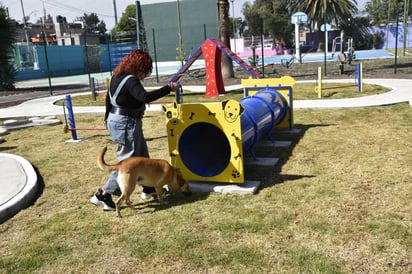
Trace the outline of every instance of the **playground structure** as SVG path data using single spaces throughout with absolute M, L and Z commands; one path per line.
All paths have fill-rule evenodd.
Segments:
M 363 72 L 362 63 L 359 63 L 355 65 L 354 81 L 354 85 L 350 85 L 352 86 L 356 86 L 357 88 L 358 93 L 361 93 L 363 90 Z M 318 67 L 317 71 L 315 74 L 315 92 L 318 94 L 318 98 L 322 98 L 323 91 L 327 89 L 333 89 L 331 88 L 324 88 L 323 85 L 323 78 L 322 67 Z
M 190 181 L 207 182 L 244 183 L 244 165 L 248 157 L 255 161 L 259 161 L 253 151 L 254 146 L 263 138 L 271 139 L 271 133 L 274 128 L 292 129 L 293 125 L 293 115 L 292 92 L 295 81 L 292 77 L 283 77 L 268 79 L 247 79 L 243 80 L 245 94 L 253 94 L 242 98 L 239 102 L 235 100 L 228 100 L 223 102 L 209 103 L 198 103 L 184 104 L 178 99 L 172 104 L 162 106 L 165 113 L 170 160 L 172 165 L 180 169 L 185 179 Z M 175 98 L 180 98 L 181 94 L 177 94 Z
M 345 37 L 344 31 L 341 31 L 341 35 L 333 39 L 332 50 L 332 56 L 333 58 L 335 54 L 338 46 L 339 50 L 338 61 L 343 62 L 347 62 L 349 65 L 356 58 L 355 51 L 353 45 L 353 38 L 351 37 Z M 346 47 L 346 54 L 345 51 L 345 38 L 347 38 Z
M 197 58 L 203 53 L 205 61 L 206 75 L 206 87 L 205 98 L 215 98 L 225 93 L 223 78 L 221 72 L 221 61 L 222 53 L 226 54 L 226 55 L 238 64 L 253 78 L 262 78 L 262 76 L 252 67 L 245 62 L 222 43 L 216 39 L 209 38 L 197 49 L 194 52 L 188 59 L 188 60 L 168 82 L 172 82 L 178 81 L 183 74 L 187 71 Z M 63 102 L 63 107 L 65 123 L 64 133 L 65 132 L 71 131 L 73 141 L 78 141 L 77 130 L 102 130 L 104 129 L 82 128 L 76 128 L 74 114 L 70 96 L 67 96 Z M 97 94 L 96 90 L 98 89 L 99 83 L 96 79 L 91 78 L 90 82 L 93 97 L 95 101 Z M 106 79 L 106 87 L 110 86 L 109 85 L 108 79 Z M 68 118 L 66 115 L 66 107 L 68 114 Z
M 181 67 L 177 73 L 173 75 L 169 82 L 175 82 L 179 80 L 181 76 L 185 73 L 201 54 L 203 54 L 205 62 L 206 78 L 206 85 L 205 98 L 214 98 L 225 93 L 223 77 L 221 71 L 221 63 L 222 53 L 223 53 L 235 62 L 253 78 L 262 78 L 262 75 L 233 52 L 217 39 L 209 38 L 198 48 L 193 53 L 188 59 L 186 63 Z
M 245 95 L 250 95 L 243 98 L 238 102 L 234 100 L 229 100 L 219 103 L 183 104 L 181 91 L 176 93 L 175 103 L 162 106 L 166 116 L 166 122 L 170 160 L 172 165 L 179 168 L 186 180 L 205 182 L 244 183 L 244 168 L 245 154 L 249 154 L 253 159 L 257 160 L 253 152 L 254 145 L 263 137 L 271 138 L 271 132 L 274 127 L 293 128 L 293 115 L 292 92 L 295 81 L 292 77 L 285 77 L 274 79 L 263 78 L 259 73 L 219 41 L 215 39 L 207 39 L 191 56 L 186 63 L 168 82 L 178 81 L 182 74 L 186 72 L 196 59 L 203 53 L 206 67 L 206 88 L 205 97 L 213 98 L 225 93 L 221 69 L 221 57 L 223 53 L 241 66 L 251 77 L 242 81 Z
M 293 129 L 293 87 L 296 81 L 291 77 L 287 76 L 280 78 L 262 78 L 261 75 L 218 41 L 213 39 L 207 39 L 203 45 L 191 56 L 187 62 L 169 81 L 177 81 L 196 59 L 203 53 L 206 67 L 206 97 L 214 98 L 225 92 L 220 68 L 221 54 L 225 54 L 238 63 L 252 77 L 241 80 L 244 87 L 244 97 L 238 101 L 234 100 L 227 100 L 223 102 L 199 103 L 184 104 L 181 87 L 176 94 L 175 101 L 171 104 L 161 105 L 166 116 L 166 123 L 170 161 L 172 165 L 180 169 L 184 178 L 190 181 L 232 183 L 245 183 L 244 169 L 245 161 L 259 161 L 253 150 L 256 144 L 264 138 L 274 142 L 271 137 L 274 128 Z M 73 141 L 78 141 L 76 130 L 104 130 L 104 128 L 76 128 L 70 94 L 63 103 L 65 122 L 65 132 L 71 131 Z M 66 107 L 68 112 L 68 118 L 66 114 Z
M 222 52 L 239 64 L 252 78 L 243 81 L 245 95 L 254 94 L 243 98 L 238 102 L 234 100 L 228 100 L 220 103 L 182 104 L 182 94 L 178 92 L 174 103 L 162 106 L 166 116 L 166 124 L 170 159 L 173 166 L 178 167 L 186 180 L 205 182 L 244 183 L 244 168 L 245 154 L 249 154 L 256 160 L 253 150 L 254 145 L 263 137 L 269 138 L 274 127 L 292 128 L 293 124 L 292 105 L 292 92 L 295 81 L 292 77 L 286 77 L 275 79 L 265 79 L 255 70 L 217 40 L 208 38 L 192 55 L 187 62 L 169 81 L 177 81 L 196 59 L 203 53 L 206 67 L 206 98 L 213 98 L 225 93 L 220 67 L 221 56 Z
M 347 39 L 347 51 L 346 53 L 344 52 L 345 48 L 345 34 L 343 30 L 342 30 L 340 34 L 340 37 L 336 37 L 333 41 L 332 50 L 332 57 L 333 59 L 335 52 L 336 54 L 336 48 L 338 45 L 340 49 L 338 55 L 337 54 L 337 59 L 339 67 L 339 71 L 341 75 L 344 73 L 344 66 L 346 63 L 351 64 L 351 63 L 356 57 L 355 50 L 353 46 L 353 38 L 351 37 L 346 37 Z

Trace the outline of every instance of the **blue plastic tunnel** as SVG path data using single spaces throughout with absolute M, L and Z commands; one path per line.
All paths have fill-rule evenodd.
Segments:
M 244 97 L 240 101 L 245 110 L 241 118 L 242 140 L 244 151 L 250 151 L 262 136 L 270 137 L 270 134 L 273 128 L 284 119 L 287 111 L 287 103 L 285 97 L 277 91 L 271 88 L 266 88 L 259 91 L 253 96 Z
M 229 142 L 224 132 L 218 127 L 209 123 L 203 122 L 190 125 L 185 129 L 180 138 L 178 147 L 181 158 L 184 163 L 189 170 L 198 176 L 207 177 L 217 176 L 225 169 L 230 162 L 231 152 Z M 271 130 L 286 117 L 288 103 L 281 93 L 272 88 L 264 88 L 252 96 L 244 97 L 239 101 L 245 109 L 241 119 L 242 144 L 244 153 L 250 151 L 263 135 L 270 138 Z

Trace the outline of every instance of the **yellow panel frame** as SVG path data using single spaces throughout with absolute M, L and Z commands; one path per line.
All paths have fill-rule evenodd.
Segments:
M 296 82 L 294 78 L 290 76 L 284 76 L 279 78 L 261 78 L 257 79 L 251 78 L 245 79 L 241 79 L 241 82 L 244 88 L 244 96 L 251 96 L 255 94 L 260 90 L 266 87 L 274 87 L 285 99 L 288 105 L 287 112 L 282 122 L 275 126 L 275 128 L 285 129 L 288 128 L 292 128 L 294 124 L 293 117 L 293 88 Z
M 241 123 L 241 111 L 232 119 L 228 114 L 229 110 L 224 106 L 230 106 L 234 109 L 242 109 L 240 103 L 234 100 L 228 100 L 224 102 L 193 104 L 178 104 L 175 102 L 169 105 L 163 105 L 163 109 L 166 114 L 166 121 L 170 160 L 171 164 L 181 170 L 183 176 L 186 180 L 195 181 L 221 182 L 230 183 L 244 183 L 244 177 L 243 146 L 242 140 Z M 185 165 L 180 156 L 179 147 L 180 138 L 186 129 L 192 125 L 200 122 L 204 123 L 208 123 L 220 129 L 225 136 L 230 146 L 230 161 L 221 173 L 215 176 L 209 177 L 204 177 L 194 173 Z M 212 143 L 214 140 L 210 140 Z

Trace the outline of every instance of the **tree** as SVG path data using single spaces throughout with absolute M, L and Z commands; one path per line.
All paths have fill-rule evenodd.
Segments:
M 290 9 L 294 12 L 303 12 L 307 14 L 308 18 L 307 25 L 311 31 L 316 30 L 320 30 L 321 24 L 327 23 L 333 26 L 337 27 L 341 29 L 343 24 L 352 19 L 357 12 L 357 4 L 356 0 L 315 0 L 317 1 L 309 0 L 297 0 L 290 5 Z M 325 48 L 325 43 L 323 43 L 322 47 Z M 324 37 L 322 34 L 322 40 Z
M 366 11 L 371 20 L 373 25 L 388 24 L 392 22 L 396 21 L 397 13 L 403 10 L 403 14 L 401 16 L 406 14 L 408 18 L 412 13 L 412 8 L 409 4 L 405 14 L 404 8 L 408 5 L 409 1 L 407 0 L 402 1 L 394 0 L 373 0 L 366 3 Z
M 368 27 L 370 27 L 369 20 L 367 17 L 354 17 L 349 19 L 345 21 L 340 23 L 340 29 L 344 31 L 345 35 L 353 38 L 353 45 L 355 49 L 360 50 L 366 49 L 370 49 L 373 45 L 374 34 L 372 34 L 368 31 Z M 375 34 L 378 35 L 380 34 Z
M 366 10 L 373 23 L 374 24 L 378 25 L 382 23 L 388 23 L 389 8 L 388 5 L 389 1 L 373 0 L 366 3 Z
M 114 27 L 112 30 L 112 34 L 119 32 L 125 32 L 132 31 L 136 32 L 136 5 L 128 5 L 126 8 L 119 21 Z
M 257 1 L 252 5 L 248 2 L 245 3 L 243 7 L 243 13 L 245 17 L 245 19 L 247 23 L 249 35 L 259 35 L 262 28 L 261 29 L 262 21 L 262 16 L 260 13 L 260 5 L 263 1 Z
M 82 18 L 85 25 L 88 31 L 88 32 L 99 33 L 104 33 L 107 31 L 105 22 L 100 20 L 95 12 L 90 14 L 84 13 L 83 17 Z
M 16 29 L 8 15 L 6 8 L 0 5 L 0 35 L 1 39 L 0 46 L 0 91 L 9 90 L 14 90 L 14 82 L 15 70 L 11 62 L 13 50 L 12 46 L 15 40 Z
M 311 30 L 318 29 L 325 21 L 332 25 L 336 26 L 340 26 L 341 23 L 346 21 L 349 18 L 353 18 L 357 11 L 357 4 L 356 0 L 297 0 L 290 5 L 290 8 L 295 12 L 299 11 L 304 12 L 308 15 L 308 25 Z
M 252 5 L 247 2 L 244 5 L 242 10 L 248 26 L 249 35 L 266 35 L 270 34 L 273 38 L 284 43 L 288 47 L 292 46 L 293 31 L 293 27 L 290 23 L 290 17 L 289 0 L 256 0 Z
M 230 33 L 232 32 L 231 27 L 229 16 L 229 0 L 218 0 L 217 4 L 218 6 L 218 27 L 220 39 L 221 41 L 226 47 L 230 48 Z M 233 64 L 231 59 L 225 55 L 222 55 L 222 77 L 225 79 L 232 78 L 234 77 Z
M 142 49 L 147 51 L 148 47 L 147 37 L 143 20 L 141 13 L 139 16 L 140 25 L 139 30 L 139 39 L 137 37 L 137 26 L 136 9 L 136 5 L 132 4 L 127 6 L 118 23 L 114 27 L 111 32 L 112 35 L 115 36 L 118 34 L 128 34 L 126 35 L 132 34 L 134 35 L 133 39 L 135 39 L 135 41 L 139 40 L 139 44 L 138 47 Z

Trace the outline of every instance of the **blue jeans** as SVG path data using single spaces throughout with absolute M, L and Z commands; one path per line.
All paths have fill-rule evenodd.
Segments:
M 118 161 L 134 156 L 149 157 L 148 148 L 143 133 L 141 119 L 137 119 L 127 116 L 114 114 L 110 113 L 107 120 L 107 125 L 111 138 L 117 145 L 116 157 Z M 103 188 L 103 190 L 111 194 L 117 195 L 121 195 L 121 191 L 117 182 L 117 176 L 118 172 L 115 171 L 111 173 L 109 178 Z

